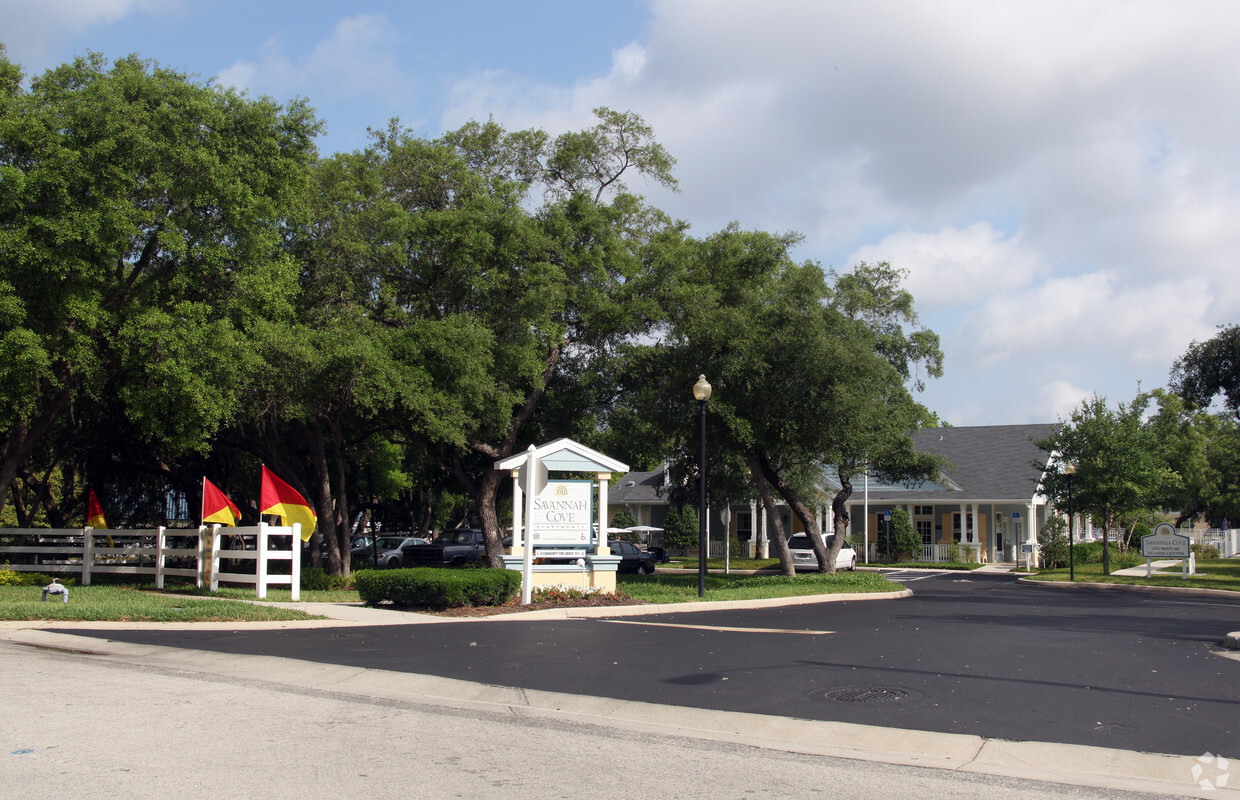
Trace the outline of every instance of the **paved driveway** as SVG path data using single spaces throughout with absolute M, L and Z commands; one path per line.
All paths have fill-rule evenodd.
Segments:
M 1219 654 L 1217 645 L 1228 631 L 1240 629 L 1240 600 L 1086 588 L 1052 589 L 1016 583 L 1010 576 L 907 572 L 892 574 L 915 590 L 912 599 L 811 605 L 739 611 L 684 612 L 657 616 L 548 621 L 519 620 L 288 631 L 97 631 L 93 635 L 118 640 L 232 653 L 281 656 L 315 662 L 445 677 L 496 685 L 699 708 L 974 735 L 998 739 L 1056 742 L 1195 756 L 1208 752 L 1239 758 L 1240 663 Z

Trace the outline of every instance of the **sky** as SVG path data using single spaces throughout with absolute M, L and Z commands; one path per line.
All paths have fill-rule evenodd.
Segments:
M 553 133 L 590 127 L 597 105 L 639 113 L 676 160 L 679 194 L 637 180 L 629 186 L 704 237 L 728 225 L 804 236 L 793 257 L 843 272 L 860 261 L 885 261 L 906 271 L 921 323 L 941 336 L 945 370 L 918 398 L 953 426 L 1054 422 L 1095 394 L 1117 403 L 1166 384 L 1173 363 L 1191 344 L 1240 319 L 1240 3 L 1185 0 L 976 0 L 840 2 L 833 0 L 436 0 L 322 2 L 315 0 L 0 0 L 0 40 L 29 76 L 93 50 L 111 59 L 134 53 L 182 72 L 284 102 L 306 97 L 327 126 L 318 146 L 323 154 L 359 149 L 393 117 L 427 138 L 489 116 L 510 130 L 537 127 Z

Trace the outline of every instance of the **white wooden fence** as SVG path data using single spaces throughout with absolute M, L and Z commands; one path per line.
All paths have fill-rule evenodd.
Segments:
M 218 591 L 219 582 L 251 584 L 255 586 L 257 599 L 265 599 L 269 585 L 286 585 L 290 587 L 293 602 L 300 599 L 301 548 L 300 524 L 296 523 L 290 527 L 269 526 L 264 522 L 255 527 L 221 529 L 215 525 L 218 535 L 212 536 L 210 558 L 210 591 Z M 254 573 L 221 572 L 221 559 L 236 561 L 254 560 L 256 564 Z M 289 574 L 270 574 L 269 569 L 271 561 L 290 561 Z M 289 549 L 273 549 L 273 538 L 291 538 Z M 222 548 L 222 539 L 230 539 L 229 549 Z M 248 547 L 250 538 L 254 540 L 253 548 Z
M 220 581 L 255 585 L 257 598 L 264 599 L 268 585 L 290 585 L 293 601 L 299 600 L 301 547 L 299 525 L 280 527 L 260 523 L 257 527 L 222 529 L 218 526 L 189 529 L 138 529 L 96 530 L 89 527 L 78 529 L 0 529 L 0 538 L 13 540 L 15 544 L 0 544 L 0 566 L 16 571 L 55 574 L 77 574 L 81 585 L 88 586 L 95 574 L 154 575 L 157 589 L 164 588 L 166 576 L 193 578 L 197 587 L 202 588 L 209 579 L 211 591 L 217 591 Z M 220 572 L 221 559 L 256 561 L 255 573 Z M 290 561 L 289 574 L 275 575 L 268 573 L 272 561 Z M 169 539 L 196 539 L 195 547 L 170 547 Z M 292 541 L 273 551 L 273 537 Z M 221 547 L 224 536 L 231 537 L 230 550 Z M 192 559 L 193 567 L 184 566 Z

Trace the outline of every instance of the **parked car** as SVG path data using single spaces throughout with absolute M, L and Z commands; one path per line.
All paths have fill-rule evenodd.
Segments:
M 807 535 L 802 533 L 794 536 L 789 540 L 789 547 L 791 551 L 794 568 L 798 570 L 818 570 L 818 560 L 812 548 L 812 544 Z M 850 543 L 845 539 L 836 560 L 836 569 L 854 570 L 856 566 L 857 556 Z M 826 549 L 830 549 L 835 538 L 835 534 L 821 534 Z
M 485 554 L 485 544 L 482 529 L 451 529 L 443 532 L 434 541 L 407 548 L 404 556 L 406 563 L 412 566 L 450 566 L 457 567 L 476 562 Z
M 407 564 L 407 553 L 410 548 L 427 543 L 426 539 L 419 537 L 379 536 L 373 545 L 351 549 L 351 555 L 354 564 L 363 563 L 372 563 L 379 568 L 399 568 Z
M 623 541 L 613 540 L 608 543 L 612 555 L 617 555 L 622 558 L 618 566 L 618 572 L 633 572 L 640 575 L 651 574 L 655 571 L 655 558 L 650 554 L 641 550 L 632 543 Z

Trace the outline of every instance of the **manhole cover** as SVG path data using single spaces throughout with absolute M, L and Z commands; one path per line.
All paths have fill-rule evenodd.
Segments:
M 908 692 L 899 689 L 883 688 L 843 688 L 826 691 L 823 695 L 823 699 L 830 701 L 845 702 L 864 702 L 877 703 L 898 701 L 909 697 Z

